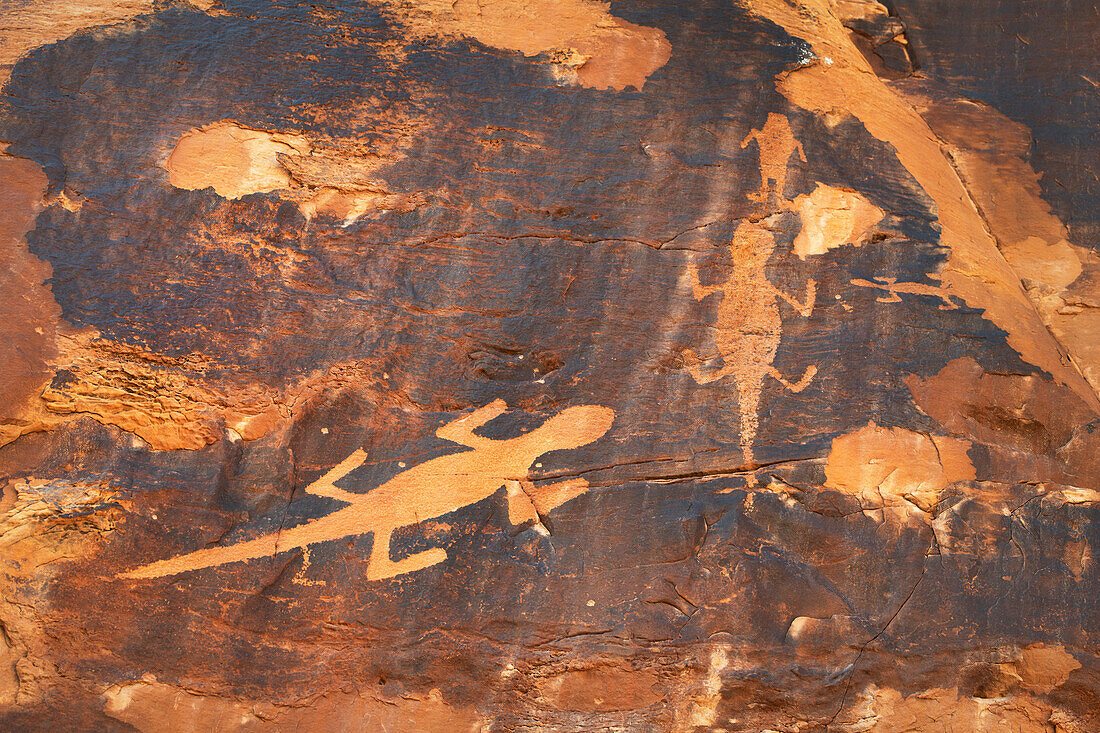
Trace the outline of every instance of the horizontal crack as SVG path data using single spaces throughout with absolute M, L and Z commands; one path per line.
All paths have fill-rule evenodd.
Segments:
M 670 483 L 682 481 L 716 479 L 743 476 L 764 469 L 785 465 L 817 460 L 817 456 L 808 456 L 742 465 L 731 468 L 709 468 L 692 471 L 659 475 L 650 475 L 630 476 L 619 483 L 630 481 L 646 481 Z M 552 479 L 577 478 L 603 471 L 608 471 L 621 466 L 630 466 L 657 463 L 683 463 L 693 460 L 689 458 L 681 459 L 669 458 L 661 458 L 619 463 L 571 472 L 552 473 L 540 478 Z

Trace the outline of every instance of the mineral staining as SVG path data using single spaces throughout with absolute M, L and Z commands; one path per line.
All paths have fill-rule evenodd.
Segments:
M 1085 215 L 1059 220 L 1078 183 L 1050 209 L 1051 161 L 1028 159 L 1033 131 L 934 77 L 942 61 L 880 3 L 856 0 L 627 2 L 295 2 L 290 0 L 148 3 L 30 1 L 9 9 L 0 25 L 0 63 L 11 68 L 0 102 L 5 403 L 0 428 L 0 728 L 16 730 L 746 730 L 1097 729 L 1096 514 L 1100 501 L 1100 404 L 1095 393 L 1096 260 Z M 1078 98 L 1046 100 L 1053 127 L 1086 108 Z M 1056 41 L 1021 32 L 1032 46 L 978 44 L 1028 55 Z M 988 84 L 1028 82 L 1011 56 Z M 897 11 L 927 18 L 924 0 L 898 0 Z

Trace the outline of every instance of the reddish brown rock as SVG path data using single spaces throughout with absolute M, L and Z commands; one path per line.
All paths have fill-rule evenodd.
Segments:
M 34 2 L 6 7 L 0 20 L 0 289 L 0 376 L 0 728 L 21 731 L 887 731 L 996 730 L 1082 732 L 1100 729 L 1097 548 L 1100 544 L 1100 418 L 1094 175 L 1096 119 L 1087 66 L 1097 19 L 1088 4 L 844 0 L 363 2 Z M 1060 41 L 1051 28 L 1075 13 L 1077 26 Z
M 0 285 L 5 295 L 0 310 L 0 371 L 5 387 L 5 399 L 0 425 L 0 442 L 6 442 L 36 426 L 34 406 L 28 405 L 51 377 L 50 363 L 56 356 L 57 327 L 60 311 L 46 283 L 50 276 L 50 267 L 28 251 L 24 236 L 33 227 L 35 218 L 43 206 L 47 180 L 40 167 L 31 160 L 0 154 L 0 249 L 3 265 Z

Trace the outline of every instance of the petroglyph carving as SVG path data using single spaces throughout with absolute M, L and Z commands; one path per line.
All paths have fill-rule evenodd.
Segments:
M 698 384 L 708 384 L 732 375 L 737 385 L 740 420 L 740 444 L 746 465 L 754 468 L 753 445 L 759 425 L 758 412 L 762 387 L 766 377 L 771 376 L 792 392 L 800 392 L 810 383 L 817 371 L 815 366 L 808 367 L 798 381 L 792 382 L 783 377 L 773 365 L 780 339 L 782 325 L 778 301 L 779 297 L 805 317 L 811 316 L 816 296 L 816 283 L 812 279 L 807 282 L 805 297 L 802 301 L 779 290 L 766 277 L 764 268 L 775 247 L 775 235 L 760 224 L 744 221 L 737 229 L 729 246 L 732 270 L 728 280 L 713 286 L 702 285 L 695 262 L 688 265 L 688 275 L 695 299 L 700 301 L 718 292 L 723 294 L 717 307 L 714 327 L 717 356 L 703 361 L 690 348 L 683 351 L 687 369 Z M 750 476 L 749 483 L 755 486 L 755 477 Z M 721 366 L 711 365 L 720 358 Z
M 938 298 L 942 301 L 939 306 L 939 310 L 953 310 L 959 307 L 951 301 L 947 293 L 942 289 L 934 286 L 911 282 L 897 282 L 896 278 L 890 277 L 875 276 L 873 282 L 862 279 L 852 279 L 851 284 L 861 287 L 873 288 L 885 292 L 886 296 L 877 298 L 878 302 L 893 303 L 902 302 L 898 293 L 904 293 Z
M 746 148 L 751 141 L 755 140 L 758 148 L 761 179 L 761 186 L 759 192 L 749 195 L 751 199 L 762 202 L 767 202 L 773 191 L 779 198 L 783 198 L 789 160 L 792 154 L 797 151 L 801 160 L 806 163 L 806 157 L 802 144 L 794 136 L 786 116 L 770 112 L 763 128 L 752 130 L 741 143 L 742 149 Z M 769 181 L 774 181 L 774 187 L 770 187 Z
M 228 563 L 252 559 L 369 532 L 374 534 L 367 578 L 375 581 L 427 568 L 446 560 L 446 551 L 437 547 L 395 561 L 391 559 L 390 537 L 394 530 L 444 515 L 487 498 L 507 485 L 511 521 L 534 519 L 587 491 L 585 479 L 572 479 L 537 488 L 527 479 L 530 466 L 541 456 L 552 451 L 572 449 L 594 442 L 608 431 L 616 414 L 609 408 L 591 405 L 567 408 L 532 431 L 513 438 L 496 440 L 478 436 L 474 431 L 508 410 L 500 399 L 439 428 L 436 436 L 472 449 L 431 459 L 407 470 L 366 493 L 351 492 L 334 485 L 364 463 L 368 454 L 360 448 L 305 489 L 308 493 L 344 502 L 348 505 L 328 515 L 273 534 L 232 545 L 208 548 L 150 564 L 120 576 L 127 578 L 155 578 Z
M 701 284 L 696 263 L 688 263 L 688 276 L 695 300 L 700 301 L 717 292 L 722 293 L 714 324 L 716 355 L 702 360 L 691 348 L 683 351 L 685 367 L 698 384 L 707 384 L 732 376 L 737 385 L 740 426 L 739 441 L 746 467 L 756 468 L 753 448 L 759 425 L 759 406 L 765 377 L 770 376 L 792 392 L 800 392 L 808 386 L 818 371 L 816 366 L 810 365 L 796 382 L 789 381 L 772 365 L 781 339 L 782 324 L 778 300 L 782 299 L 805 317 L 811 316 L 816 296 L 816 281 L 808 279 L 804 301 L 777 289 L 766 277 L 765 267 L 776 246 L 775 235 L 763 224 L 747 221 L 740 223 L 728 247 L 733 271 L 725 282 L 710 287 Z M 758 149 L 761 180 L 760 189 L 748 197 L 758 202 L 771 203 L 772 195 L 783 200 L 789 160 L 796 151 L 803 162 L 807 160 L 802 144 L 795 138 L 787 117 L 770 112 L 762 128 L 752 130 L 740 144 L 744 149 L 755 139 Z M 821 226 L 814 236 L 822 240 L 841 233 L 845 239 L 851 237 L 853 226 Z M 829 249 L 829 243 L 815 241 L 812 246 L 805 246 L 795 251 L 803 260 L 807 254 L 819 254 Z M 749 474 L 748 486 L 756 486 L 755 474 Z M 792 208 L 789 200 L 782 208 Z

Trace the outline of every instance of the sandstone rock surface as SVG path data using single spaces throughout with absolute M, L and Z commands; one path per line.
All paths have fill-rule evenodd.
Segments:
M 0 728 L 13 731 L 885 731 L 1100 731 L 1100 256 L 1096 7 L 1085 0 L 894 0 L 474 1 L 298 0 L 9 0 L 0 12 Z

